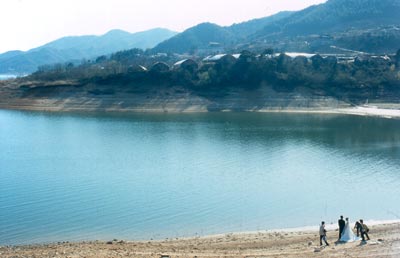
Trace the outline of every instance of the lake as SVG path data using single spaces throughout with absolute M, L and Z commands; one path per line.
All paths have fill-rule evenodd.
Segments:
M 232 232 L 298 227 L 319 224 L 321 220 L 336 223 L 339 215 L 349 216 L 352 221 L 358 218 L 383 220 L 400 218 L 400 120 L 338 115 L 243 113 L 175 114 L 66 114 L 25 112 L 0 110 L 0 245 L 65 241 L 125 239 L 134 240 L 158 239 Z
M 0 74 L 0 80 L 3 80 L 12 79 L 17 77 L 17 75 L 9 74 Z

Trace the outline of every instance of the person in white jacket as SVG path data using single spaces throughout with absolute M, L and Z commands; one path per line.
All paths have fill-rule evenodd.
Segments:
M 326 239 L 326 232 L 327 232 L 325 228 L 325 222 L 323 221 L 322 220 L 321 225 L 319 230 L 320 238 L 320 243 L 321 247 L 323 245 L 322 243 L 322 239 L 325 242 L 326 246 L 329 246 L 329 244 Z

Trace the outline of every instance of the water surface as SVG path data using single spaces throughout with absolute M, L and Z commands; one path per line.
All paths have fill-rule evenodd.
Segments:
M 0 80 L 3 80 L 12 79 L 17 77 L 17 75 L 9 74 L 0 74 Z
M 0 244 L 18 244 L 95 239 L 142 239 L 190 236 L 238 231 L 260 230 L 315 225 L 321 221 L 334 222 L 340 214 L 356 219 L 397 219 L 400 213 L 399 197 L 400 193 L 400 120 L 332 115 L 270 114 L 238 113 L 209 114 L 109 115 L 55 114 L 9 111 L 0 111 Z

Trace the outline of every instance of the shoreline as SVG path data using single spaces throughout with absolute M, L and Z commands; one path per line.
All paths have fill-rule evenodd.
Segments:
M 70 82 L 59 82 L 54 85 L 32 85 L 23 87 L 19 84 L 14 85 L 10 84 L 0 89 L 0 109 L 54 112 L 109 113 L 186 113 L 243 112 L 278 113 L 304 113 L 327 114 L 338 114 L 392 118 L 400 118 L 400 103 L 398 99 L 378 99 L 368 103 L 368 99 L 357 104 L 353 101 L 336 98 L 332 96 L 315 94 L 307 88 L 300 87 L 290 92 L 278 92 L 270 86 L 264 85 L 257 89 L 250 91 L 242 89 L 232 88 L 226 89 L 225 94 L 221 95 L 214 93 L 203 95 L 178 86 L 155 88 L 151 87 L 146 90 L 136 91 L 116 87 L 114 94 L 97 95 L 89 92 L 100 85 L 86 85 L 76 88 L 76 83 Z
M 305 226 L 290 228 L 286 228 L 274 229 L 259 231 L 237 232 L 232 234 L 242 234 L 240 233 L 249 234 L 256 234 L 261 232 L 274 233 L 298 232 L 317 232 L 319 229 L 319 225 L 315 225 L 311 226 Z M 365 224 L 369 226 L 377 226 L 389 224 L 399 224 L 400 226 L 400 219 L 386 220 L 376 220 L 370 219 L 372 220 L 364 220 Z M 328 230 L 337 230 L 338 227 L 337 222 L 333 223 L 330 223 L 326 222 L 326 227 L 324 227 Z M 350 221 L 351 225 L 355 223 L 355 221 Z
M 313 233 L 319 231 L 319 225 L 307 225 L 309 226 L 304 226 L 285 228 L 280 228 L 261 230 L 239 231 L 225 232 L 213 234 L 209 234 L 201 235 L 197 234 L 192 236 L 174 237 L 166 237 L 158 239 L 153 238 L 147 239 L 129 240 L 127 239 L 123 241 L 134 242 L 161 242 L 170 239 L 188 240 L 193 239 L 202 239 L 222 237 L 228 235 L 252 235 L 268 233 Z M 398 224 L 400 228 L 400 219 L 384 220 L 375 220 L 372 219 L 363 221 L 369 226 L 379 226 L 391 224 Z M 25 246 L 36 246 L 52 244 L 60 242 L 56 240 L 48 242 L 25 244 L 18 244 L 4 245 L 7 246 L 12 246 L 16 247 Z M 337 231 L 338 227 L 336 222 L 330 223 L 326 222 L 326 226 L 325 228 L 329 231 Z M 76 243 L 84 242 L 105 241 L 109 241 L 105 239 L 102 240 L 98 239 L 90 240 L 89 238 L 88 240 L 70 241 L 63 241 L 61 242 Z M 352 225 L 356 221 L 350 221 Z M 0 247 L 2 247 L 1 243 Z
M 320 257 L 322 251 L 325 257 L 364 257 L 387 258 L 400 256 L 400 220 L 386 220 L 378 221 L 370 220 L 365 223 L 371 228 L 370 234 L 371 240 L 364 243 L 360 241 L 349 243 L 337 243 L 337 224 L 327 224 L 329 247 L 319 247 L 318 226 L 248 232 L 229 233 L 214 235 L 183 238 L 173 238 L 162 240 L 133 241 L 123 240 L 98 241 L 98 240 L 75 242 L 65 242 L 12 246 L 0 246 L 0 256 L 5 258 L 18 257 L 126 257 L 168 257 L 172 258 L 187 257 L 207 258 L 214 257 L 275 257 L 279 258 L 284 257 L 298 258 L 303 257 Z
M 245 235 L 254 235 L 267 233 L 268 234 L 275 233 L 273 234 L 294 233 L 314 233 L 319 231 L 319 225 L 315 225 L 311 226 L 305 226 L 286 228 L 269 229 L 265 230 L 248 231 L 228 232 L 215 234 L 205 235 L 200 235 L 188 237 L 180 237 L 175 239 L 183 240 L 200 239 L 216 238 L 221 237 L 228 235 L 238 235 L 236 236 Z M 398 225 L 400 229 L 400 219 L 386 220 L 376 220 L 370 219 L 372 220 L 364 220 L 365 224 L 370 227 L 386 225 Z M 329 231 L 338 231 L 338 227 L 337 223 L 327 223 L 325 228 Z M 169 238 L 163 240 L 159 239 L 150 240 L 153 242 L 164 241 Z M 134 242 L 139 242 L 150 241 L 148 240 L 141 240 L 137 241 L 131 241 Z M 356 222 L 354 221 L 350 221 L 352 225 Z
M 92 114 L 97 113 L 114 114 L 112 113 L 127 114 L 131 113 L 134 114 L 183 114 L 208 113 L 275 113 L 284 113 L 307 114 L 316 114 L 349 115 L 362 116 L 377 117 L 391 119 L 400 119 L 400 109 L 394 109 L 371 107 L 358 106 L 350 108 L 304 108 L 293 109 L 291 108 L 278 108 L 274 109 L 270 108 L 266 109 L 240 110 L 229 110 L 211 111 L 207 110 L 203 107 L 194 107 L 187 110 L 167 109 L 164 110 L 160 109 L 126 109 L 110 108 L 102 110 L 100 109 L 95 109 L 75 108 L 61 109 L 58 107 L 39 107 L 35 106 L 15 107 L 0 107 L 0 110 L 28 111 L 37 112 L 62 113 L 83 113 Z

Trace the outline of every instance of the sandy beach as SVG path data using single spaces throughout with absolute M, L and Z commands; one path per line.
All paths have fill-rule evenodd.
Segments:
M 398 109 L 390 109 L 374 107 L 369 107 L 357 106 L 359 107 L 344 109 L 338 109 L 339 114 L 341 111 L 345 114 L 355 115 L 368 116 L 375 116 L 387 118 L 400 118 L 400 110 Z
M 317 230 L 304 229 L 294 230 L 281 230 L 245 233 L 235 233 L 220 235 L 179 239 L 167 239 L 160 241 L 129 241 L 116 239 L 108 241 L 96 241 L 73 243 L 68 242 L 26 246 L 6 246 L 0 247 L 0 257 L 9 258 L 14 257 L 58 257 L 73 258 L 84 257 L 88 258 L 125 257 L 168 257 L 172 258 L 185 257 L 209 258 L 214 257 L 277 257 L 297 258 L 304 257 L 358 257 L 391 258 L 400 257 L 400 222 L 385 222 L 384 224 L 370 225 L 370 241 L 363 243 L 359 241 L 351 243 L 335 243 L 338 233 L 335 225 L 329 225 L 327 238 L 330 246 L 319 247 L 319 238 Z

